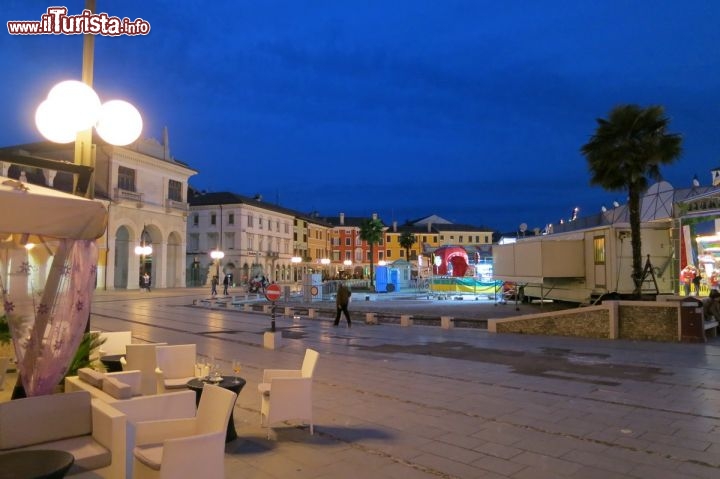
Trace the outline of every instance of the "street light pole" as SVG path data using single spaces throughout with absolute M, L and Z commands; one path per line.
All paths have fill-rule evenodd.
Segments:
M 291 259 L 291 263 L 293 263 L 294 267 L 294 282 L 297 283 L 299 278 L 298 275 L 298 266 L 300 262 L 301 264 L 302 258 L 298 256 L 293 256 Z
M 139 282 L 140 290 L 142 287 L 142 279 L 144 275 L 145 271 L 145 267 L 146 257 L 152 254 L 152 246 L 147 244 L 146 241 L 147 231 L 144 225 L 140 238 L 141 244 L 135 248 L 135 253 L 140 257 L 139 276 Z
M 211 258 L 215 261 L 216 261 L 216 275 L 219 282 L 220 264 L 221 259 L 225 256 L 224 252 L 218 249 L 216 249 L 210 253 Z
M 322 266 L 323 276 L 327 277 L 326 278 L 330 276 L 329 271 L 326 274 L 326 268 L 329 269 L 329 267 L 331 260 L 328 258 L 321 258 L 320 262 Z
M 88 128 L 77 132 L 75 141 L 74 156 L 74 163 L 91 167 L 90 179 L 85 196 L 91 199 L 94 198 L 95 160 L 95 152 L 92 137 L 92 125 Z M 93 84 L 94 68 L 94 34 L 86 33 L 83 37 L 82 62 L 82 69 L 81 76 L 82 82 L 92 88 Z M 96 0 L 85 0 L 85 9 L 94 14 L 96 10 Z M 74 192 L 76 195 L 77 181 L 77 177 L 74 178 Z
M 434 278 L 439 268 L 439 267 L 442 263 L 442 258 L 439 256 L 434 256 L 434 261 L 433 259 L 434 267 L 433 275 L 431 278 L 431 292 L 434 292 Z

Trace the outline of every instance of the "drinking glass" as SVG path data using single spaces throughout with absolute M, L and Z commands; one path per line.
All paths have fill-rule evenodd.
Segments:
M 241 362 L 240 360 L 233 360 L 232 363 L 232 368 L 234 375 L 234 383 L 237 384 L 240 382 L 238 376 L 241 371 L 242 367 Z
M 206 373 L 207 369 L 207 362 L 208 362 L 206 357 L 202 355 L 197 355 L 196 360 L 195 369 L 196 377 L 203 379 L 207 377 L 208 373 Z
M 213 380 L 217 382 L 221 381 L 221 367 L 219 362 L 214 356 L 211 360 L 210 367 L 210 375 Z

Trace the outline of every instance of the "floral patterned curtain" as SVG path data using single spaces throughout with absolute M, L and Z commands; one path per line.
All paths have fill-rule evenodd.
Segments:
M 54 252 L 43 240 L 44 249 L 39 254 L 47 257 L 35 261 L 25 260 L 10 272 L 12 280 L 21 285 L 24 278 L 30 292 L 23 297 L 14 298 L 10 291 L 3 286 L 3 305 L 10 324 L 20 376 L 27 396 L 51 394 L 63 378 L 82 339 L 89 318 L 92 293 L 95 287 L 98 252 L 94 240 L 57 240 Z M 46 277 L 44 273 L 44 264 L 50 264 Z

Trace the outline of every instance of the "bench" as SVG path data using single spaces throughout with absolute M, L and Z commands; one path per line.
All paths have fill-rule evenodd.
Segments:
M 97 399 L 93 399 L 88 391 L 77 391 L 73 392 L 29 397 L 0 403 L 0 451 L 17 451 L 39 449 L 52 449 L 65 451 L 73 455 L 75 460 L 67 475 L 86 473 L 96 477 L 117 479 L 126 477 L 126 415 L 109 404 Z

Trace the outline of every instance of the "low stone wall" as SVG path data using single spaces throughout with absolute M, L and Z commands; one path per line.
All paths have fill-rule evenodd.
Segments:
M 679 310 L 679 303 L 635 302 L 619 301 L 619 310 L 618 337 L 622 339 L 669 342 L 678 341 Z
M 581 337 L 603 339 L 621 339 L 668 342 L 679 342 L 679 326 L 680 322 L 679 303 L 673 302 L 628 301 L 607 301 L 602 305 L 507 318 L 488 320 L 488 332 Z
M 564 336 L 594 338 L 611 338 L 611 324 L 610 309 L 606 306 L 594 306 L 567 310 L 520 316 L 514 318 L 494 319 L 488 320 L 488 328 L 489 332 L 506 333 Z

